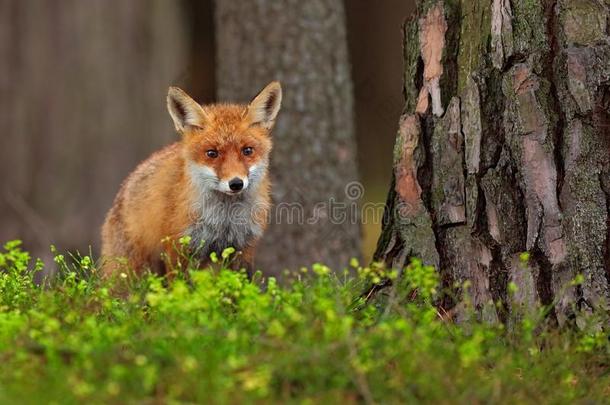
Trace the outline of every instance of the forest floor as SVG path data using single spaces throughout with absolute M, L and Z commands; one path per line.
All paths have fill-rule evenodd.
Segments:
M 245 274 L 224 269 L 233 252 L 229 249 L 216 259 L 216 269 L 188 271 L 188 277 L 175 277 L 171 283 L 153 274 L 137 278 L 122 272 L 112 281 L 97 277 L 94 261 L 88 256 L 68 257 L 55 253 L 58 274 L 41 286 L 35 283 L 33 276 L 44 264 L 31 260 L 17 242 L 9 242 L 0 255 L 0 403 L 445 403 L 571 403 L 576 401 L 607 402 L 610 397 L 610 344 L 607 332 L 598 326 L 607 319 L 590 318 L 590 324 L 561 331 L 546 324 L 548 309 L 518 314 L 515 309 L 504 323 L 489 324 L 477 321 L 466 300 L 460 324 L 444 319 L 433 304 L 440 293 L 436 271 L 415 261 L 401 274 L 375 266 L 362 268 L 354 259 L 344 271 L 334 272 L 319 263 L 290 275 L 282 285 L 257 273 L 250 281 Z M 363 294 L 369 286 L 388 277 L 396 287 L 370 301 Z

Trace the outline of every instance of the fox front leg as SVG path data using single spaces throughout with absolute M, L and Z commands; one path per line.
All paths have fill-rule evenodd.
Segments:
M 229 267 L 233 270 L 238 271 L 244 269 L 249 279 L 251 279 L 254 274 L 254 247 L 249 247 L 238 253 L 238 254 L 232 261 Z

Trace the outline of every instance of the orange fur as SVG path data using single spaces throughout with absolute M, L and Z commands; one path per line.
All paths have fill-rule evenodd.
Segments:
M 155 153 L 139 165 L 124 181 L 102 228 L 102 253 L 104 274 L 109 275 L 121 270 L 124 265 L 138 273 L 147 268 L 160 273 L 166 272 L 168 265 L 180 262 L 175 249 L 177 240 L 184 235 L 205 235 L 207 240 L 201 242 L 210 246 L 201 260 L 205 265 L 209 249 L 220 250 L 227 247 L 222 245 L 234 241 L 242 246 L 233 246 L 243 251 L 239 264 L 251 269 L 256 244 L 266 226 L 270 202 L 270 186 L 267 174 L 269 155 L 272 145 L 270 134 L 281 100 L 281 89 L 276 81 L 269 85 L 248 105 L 222 104 L 207 106 L 199 106 L 180 90 L 172 88 L 168 97 L 168 106 L 177 129 L 182 135 L 182 139 Z M 244 227 L 234 225 L 227 209 L 237 203 L 251 209 L 245 211 L 248 224 Z M 236 195 L 227 187 L 228 181 L 235 178 L 244 179 L 244 190 Z M 253 148 L 252 155 L 243 151 L 245 147 Z M 218 156 L 207 156 L 210 150 L 217 151 Z M 169 263 L 163 263 L 162 253 L 167 255 Z M 247 234 L 241 235 L 242 227 Z

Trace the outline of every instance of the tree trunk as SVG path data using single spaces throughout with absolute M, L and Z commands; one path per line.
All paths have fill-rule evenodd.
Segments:
M 394 156 L 394 174 L 386 208 L 386 218 L 374 258 L 400 268 L 414 255 L 439 268 L 445 288 L 458 285 L 458 296 L 467 280 L 472 301 L 486 320 L 494 321 L 521 306 L 531 310 L 537 303 L 554 304 L 554 315 L 561 325 L 570 319 L 580 323 L 586 314 L 598 308 L 608 309 L 610 301 L 610 72 L 609 3 L 599 0 L 516 1 L 500 0 L 437 1 L 419 1 L 416 18 L 405 24 L 405 112 L 400 122 Z M 529 266 L 522 266 L 519 253 L 529 251 Z M 581 285 L 569 285 L 579 273 L 584 276 Z M 456 305 L 456 301 L 445 298 L 444 306 Z M 509 300 L 512 283 L 518 290 Z
M 284 96 L 274 134 L 274 148 L 270 171 L 273 184 L 274 209 L 269 227 L 257 252 L 257 267 L 275 274 L 285 268 L 296 268 L 319 261 L 334 267 L 346 264 L 350 257 L 359 255 L 359 232 L 356 205 L 361 189 L 356 185 L 346 194 L 346 186 L 356 178 L 355 144 L 352 113 L 353 99 L 347 51 L 344 9 L 341 1 L 331 0 L 298 1 L 294 0 L 279 2 L 271 0 L 253 1 L 224 0 L 216 2 L 215 20 L 216 24 L 218 99 L 222 101 L 247 101 L 271 80 L 281 80 Z
M 0 4 L 0 130 L 0 172 L 3 176 L 0 198 L 0 239 L 21 237 L 36 256 L 49 256 L 49 244 L 54 243 L 61 249 L 78 249 L 85 254 L 98 239 L 100 226 L 120 183 L 142 158 L 173 139 L 174 133 L 164 102 L 168 86 L 175 81 L 185 68 L 183 47 L 186 42 L 179 6 L 172 2 L 136 0 L 132 1 L 90 1 L 65 0 L 60 2 L 34 1 L 23 2 L 2 0 Z

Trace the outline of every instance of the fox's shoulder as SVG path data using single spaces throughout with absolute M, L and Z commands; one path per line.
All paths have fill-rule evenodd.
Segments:
M 156 171 L 159 167 L 172 162 L 172 161 L 181 159 L 181 146 L 179 142 L 175 142 L 155 152 L 146 159 L 140 163 L 129 177 L 146 177 Z
M 178 171 L 180 167 L 179 163 L 182 158 L 181 150 L 181 146 L 179 142 L 175 142 L 155 152 L 146 159 L 139 163 L 138 165 L 124 181 L 121 185 L 120 190 L 120 194 L 131 193 L 152 180 L 157 175 L 159 175 L 160 169 L 165 168 L 171 169 L 174 165 Z
M 166 146 L 161 149 L 154 152 L 146 159 L 139 164 L 136 170 L 140 167 L 148 165 L 152 165 L 161 163 L 165 161 L 173 158 L 177 158 L 181 157 L 181 146 L 180 142 L 175 142 Z

